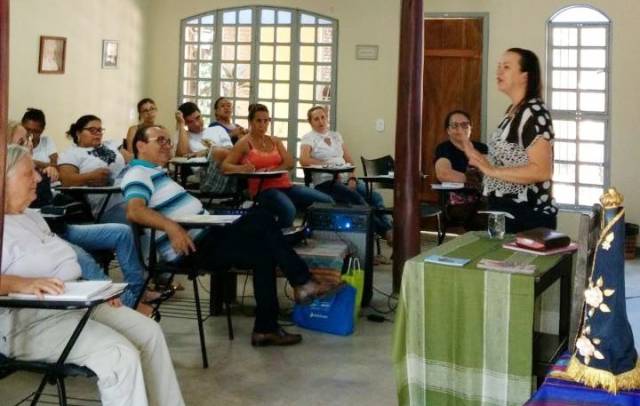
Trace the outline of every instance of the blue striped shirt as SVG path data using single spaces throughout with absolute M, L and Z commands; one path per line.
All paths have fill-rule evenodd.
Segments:
M 136 159 L 129 164 L 121 183 L 124 199 L 128 201 L 136 198 L 143 199 L 148 207 L 169 218 L 180 216 L 206 213 L 199 199 L 191 195 L 180 185 L 171 178 L 163 168 L 148 161 Z M 159 230 L 156 234 L 157 250 L 161 257 L 167 261 L 173 261 L 180 256 L 172 249 L 168 236 Z M 191 229 L 188 233 L 194 241 L 203 230 L 199 229 Z

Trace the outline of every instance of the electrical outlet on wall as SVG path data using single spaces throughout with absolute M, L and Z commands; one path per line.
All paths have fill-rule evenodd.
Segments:
M 384 119 L 380 118 L 377 118 L 375 122 L 375 128 L 377 132 L 383 132 L 385 127 L 385 124 Z

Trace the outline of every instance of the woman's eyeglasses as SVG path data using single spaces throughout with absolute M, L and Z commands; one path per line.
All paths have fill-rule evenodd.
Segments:
M 153 112 L 157 111 L 157 108 L 155 107 L 150 107 L 152 108 L 144 109 L 140 110 L 140 112 L 141 114 Z
M 103 134 L 106 130 L 105 128 L 91 127 L 87 127 L 82 129 L 88 131 L 93 135 Z
M 450 129 L 456 129 L 460 128 L 465 130 L 470 128 L 471 125 L 470 122 L 459 122 L 461 123 L 455 122 L 453 122 L 448 125 L 449 130 Z

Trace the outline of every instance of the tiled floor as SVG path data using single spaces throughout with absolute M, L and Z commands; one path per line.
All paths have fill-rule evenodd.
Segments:
M 396 405 L 394 377 L 391 362 L 393 322 L 374 323 L 362 318 L 352 336 L 340 337 L 306 331 L 291 326 L 290 331 L 302 332 L 305 341 L 300 345 L 288 348 L 252 348 L 249 339 L 253 319 L 236 313 L 233 318 L 236 336 L 234 341 L 228 341 L 225 319 L 219 316 L 206 321 L 206 334 L 210 368 L 202 369 L 195 321 L 164 318 L 161 323 L 166 335 L 184 396 L 188 405 L 298 405 Z M 640 341 L 640 259 L 627 261 L 625 274 L 628 312 L 637 345 Z M 38 376 L 25 373 L 19 373 L 0 381 L 0 405 L 13 405 L 37 386 Z M 95 383 L 82 379 L 69 381 L 70 394 L 97 398 Z M 375 286 L 387 293 L 391 287 L 390 265 L 376 267 Z M 376 292 L 373 303 L 376 308 L 387 309 L 387 299 Z M 281 301 L 283 307 L 291 306 L 290 301 L 283 297 Z
M 210 364 L 208 369 L 202 368 L 196 322 L 191 320 L 163 318 L 161 323 L 167 339 L 186 403 L 190 405 L 335 405 L 391 405 L 396 403 L 394 378 L 391 363 L 393 316 L 388 314 L 389 322 L 377 323 L 361 318 L 353 335 L 347 337 L 335 336 L 303 330 L 296 327 L 286 327 L 290 331 L 303 333 L 303 343 L 289 348 L 253 348 L 249 340 L 254 318 L 235 313 L 233 317 L 235 341 L 228 341 L 225 317 L 214 317 L 205 322 L 207 346 Z M 18 373 L 0 381 L 0 406 L 12 405 L 36 388 L 38 380 L 37 374 Z M 68 392 L 75 396 L 97 398 L 96 383 L 83 379 L 69 379 Z M 391 291 L 391 265 L 376 266 L 375 287 L 385 292 Z M 372 302 L 373 306 L 381 310 L 388 308 L 386 297 L 376 292 Z M 281 296 L 281 307 L 291 308 L 291 300 Z M 185 280 L 186 291 L 179 293 L 189 296 L 190 282 Z M 241 278 L 238 284 L 241 290 L 243 285 Z M 364 314 L 373 312 L 368 308 Z M 209 286 L 205 279 L 204 286 Z

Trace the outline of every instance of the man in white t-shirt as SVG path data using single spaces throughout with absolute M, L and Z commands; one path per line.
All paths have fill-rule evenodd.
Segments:
M 215 127 L 205 128 L 201 113 L 197 105 L 192 102 L 187 102 L 180 105 L 176 114 L 176 119 L 179 129 L 179 133 L 177 149 L 177 155 L 190 157 L 199 156 L 207 156 L 217 162 L 222 162 L 227 156 L 229 151 L 233 146 L 231 139 L 225 130 L 219 127 Z

